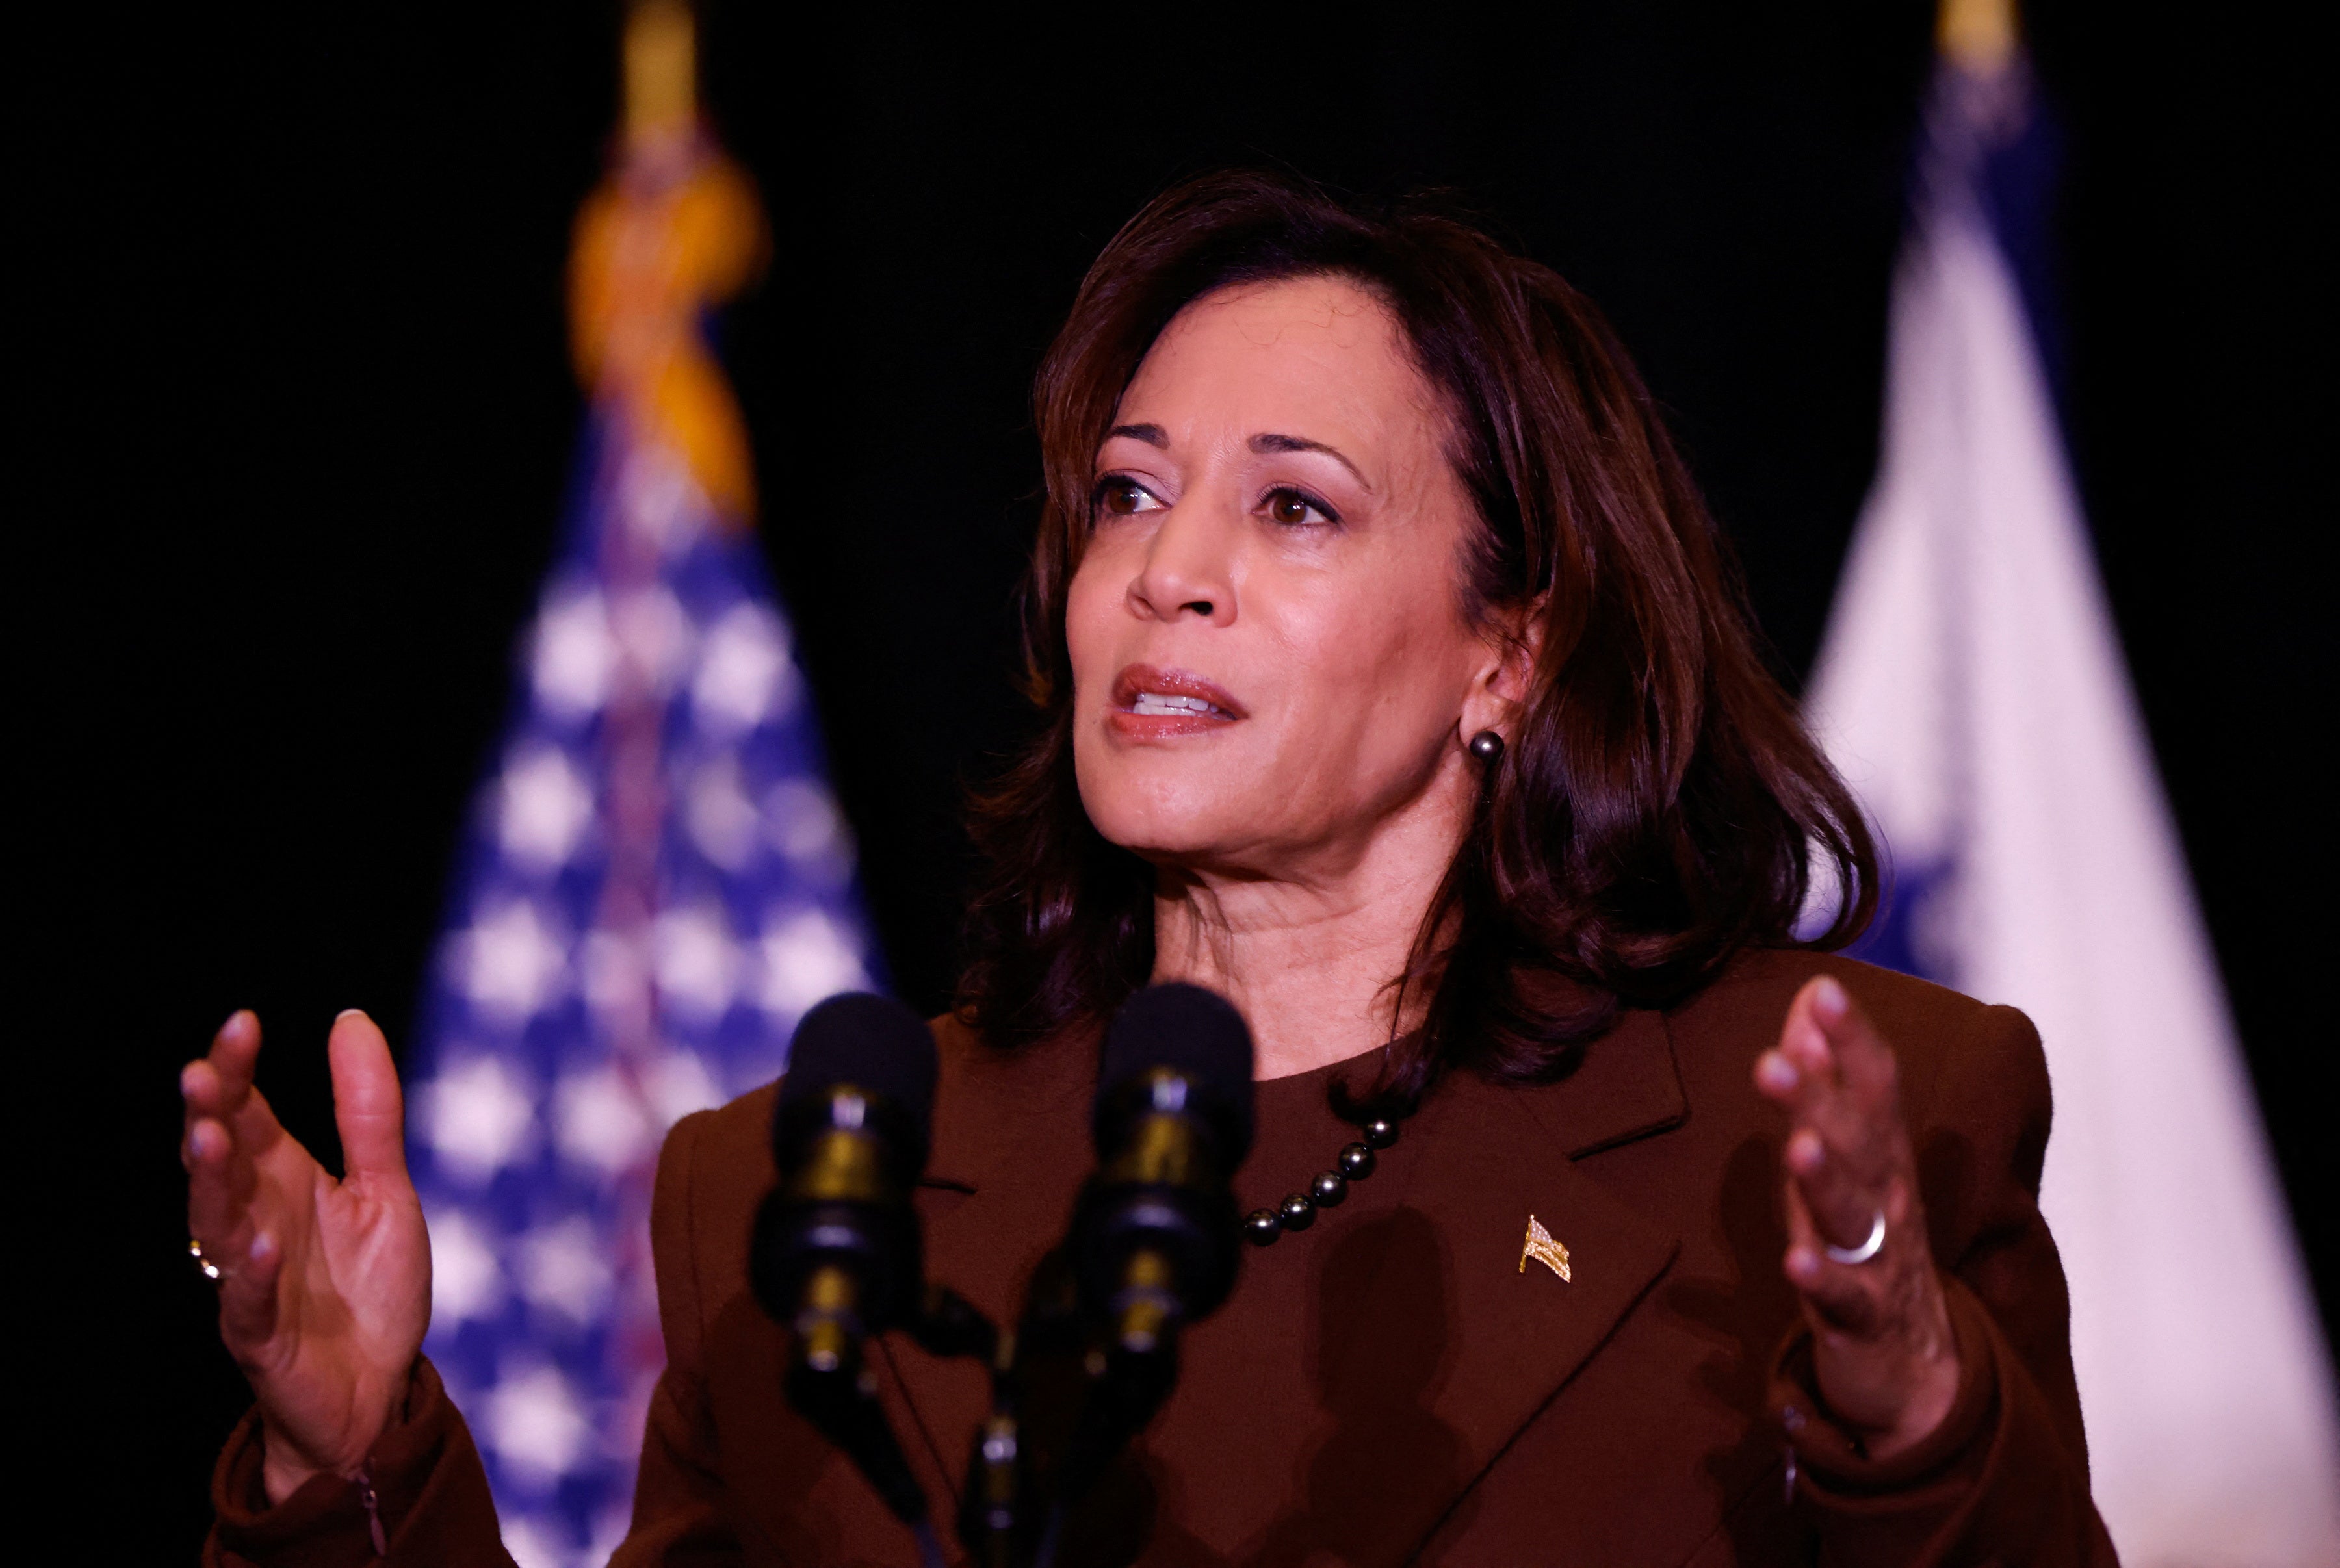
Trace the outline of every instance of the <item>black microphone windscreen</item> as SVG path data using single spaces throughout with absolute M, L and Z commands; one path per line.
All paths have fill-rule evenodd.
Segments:
M 1248 1150 L 1253 1133 L 1254 1061 L 1253 1041 L 1245 1021 L 1231 1003 L 1208 989 L 1184 983 L 1166 983 L 1140 990 L 1123 1005 L 1106 1031 L 1096 1092 L 1099 1108 L 1128 1084 L 1154 1068 L 1168 1068 L 1195 1081 L 1207 1094 L 1223 1125 L 1219 1134 L 1232 1143 L 1227 1159 L 1237 1163 Z
M 933 1034 L 925 1021 L 902 1002 L 873 994 L 855 992 L 832 996 L 806 1013 L 794 1035 L 779 1101 L 783 1109 L 844 1082 L 884 1099 L 915 1123 L 922 1149 L 928 1138 L 938 1067 Z

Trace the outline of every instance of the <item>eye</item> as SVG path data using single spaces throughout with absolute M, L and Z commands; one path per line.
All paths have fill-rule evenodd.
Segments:
M 1162 502 L 1143 485 L 1125 475 L 1106 475 L 1098 481 L 1093 493 L 1093 512 L 1097 518 L 1122 517 L 1161 508 Z
M 1290 487 L 1279 487 L 1268 492 L 1264 500 L 1262 508 L 1270 520 L 1286 527 L 1338 525 L 1340 518 L 1329 505 L 1302 490 Z

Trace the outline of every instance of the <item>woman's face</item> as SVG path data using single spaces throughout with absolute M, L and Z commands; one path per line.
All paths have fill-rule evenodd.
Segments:
M 1186 307 L 1148 352 L 1096 457 L 1093 535 L 1069 590 L 1066 629 L 1075 682 L 1075 758 L 1084 805 L 1104 836 L 1155 862 L 1216 874 L 1307 880 L 1342 875 L 1391 833 L 1431 835 L 1442 870 L 1474 786 L 1463 740 L 1499 719 L 1500 651 L 1463 621 L 1457 579 L 1471 505 L 1442 450 L 1446 416 L 1407 356 L 1398 325 L 1374 296 L 1344 279 L 1310 278 L 1222 291 Z

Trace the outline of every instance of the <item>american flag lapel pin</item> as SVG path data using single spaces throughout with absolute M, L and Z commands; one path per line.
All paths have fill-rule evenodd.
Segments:
M 1564 1282 L 1573 1282 L 1567 1247 L 1554 1238 L 1532 1214 L 1529 1217 L 1523 1247 L 1517 1270 L 1523 1274 L 1527 1261 L 1533 1258 L 1544 1264 Z

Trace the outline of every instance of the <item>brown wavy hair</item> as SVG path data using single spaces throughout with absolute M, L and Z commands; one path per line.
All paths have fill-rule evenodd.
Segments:
M 1045 468 L 1045 505 L 1023 600 L 1026 690 L 1043 725 L 971 813 L 981 868 L 968 918 L 959 1014 L 995 1044 L 1012 1047 L 1101 1020 L 1151 974 L 1154 870 L 1097 833 L 1081 804 L 1074 773 L 1066 594 L 1092 529 L 1093 465 L 1124 392 L 1156 337 L 1187 304 L 1226 287 L 1327 274 L 1353 281 L 1383 301 L 1449 415 L 1448 456 L 1478 514 L 1459 571 L 1464 611 L 1476 626 L 1542 623 L 1528 694 L 1400 975 L 1395 1018 L 1417 1007 L 1422 1026 L 1393 1042 L 1364 1104 L 1407 1109 L 1446 1069 L 1469 1066 L 1512 1081 L 1552 1077 L 1626 1008 L 1677 1005 L 1750 944 L 1791 945 L 1819 858 L 1840 892 L 1829 928 L 1800 945 L 1839 947 L 1864 928 L 1877 905 L 1877 853 L 1860 814 L 1759 656 L 1741 590 L 1716 528 L 1646 389 L 1603 318 L 1558 274 L 1418 200 L 1372 211 L 1283 174 L 1235 171 L 1192 180 L 1155 199 L 1112 240 L 1091 269 L 1037 376 L 1034 406 Z

